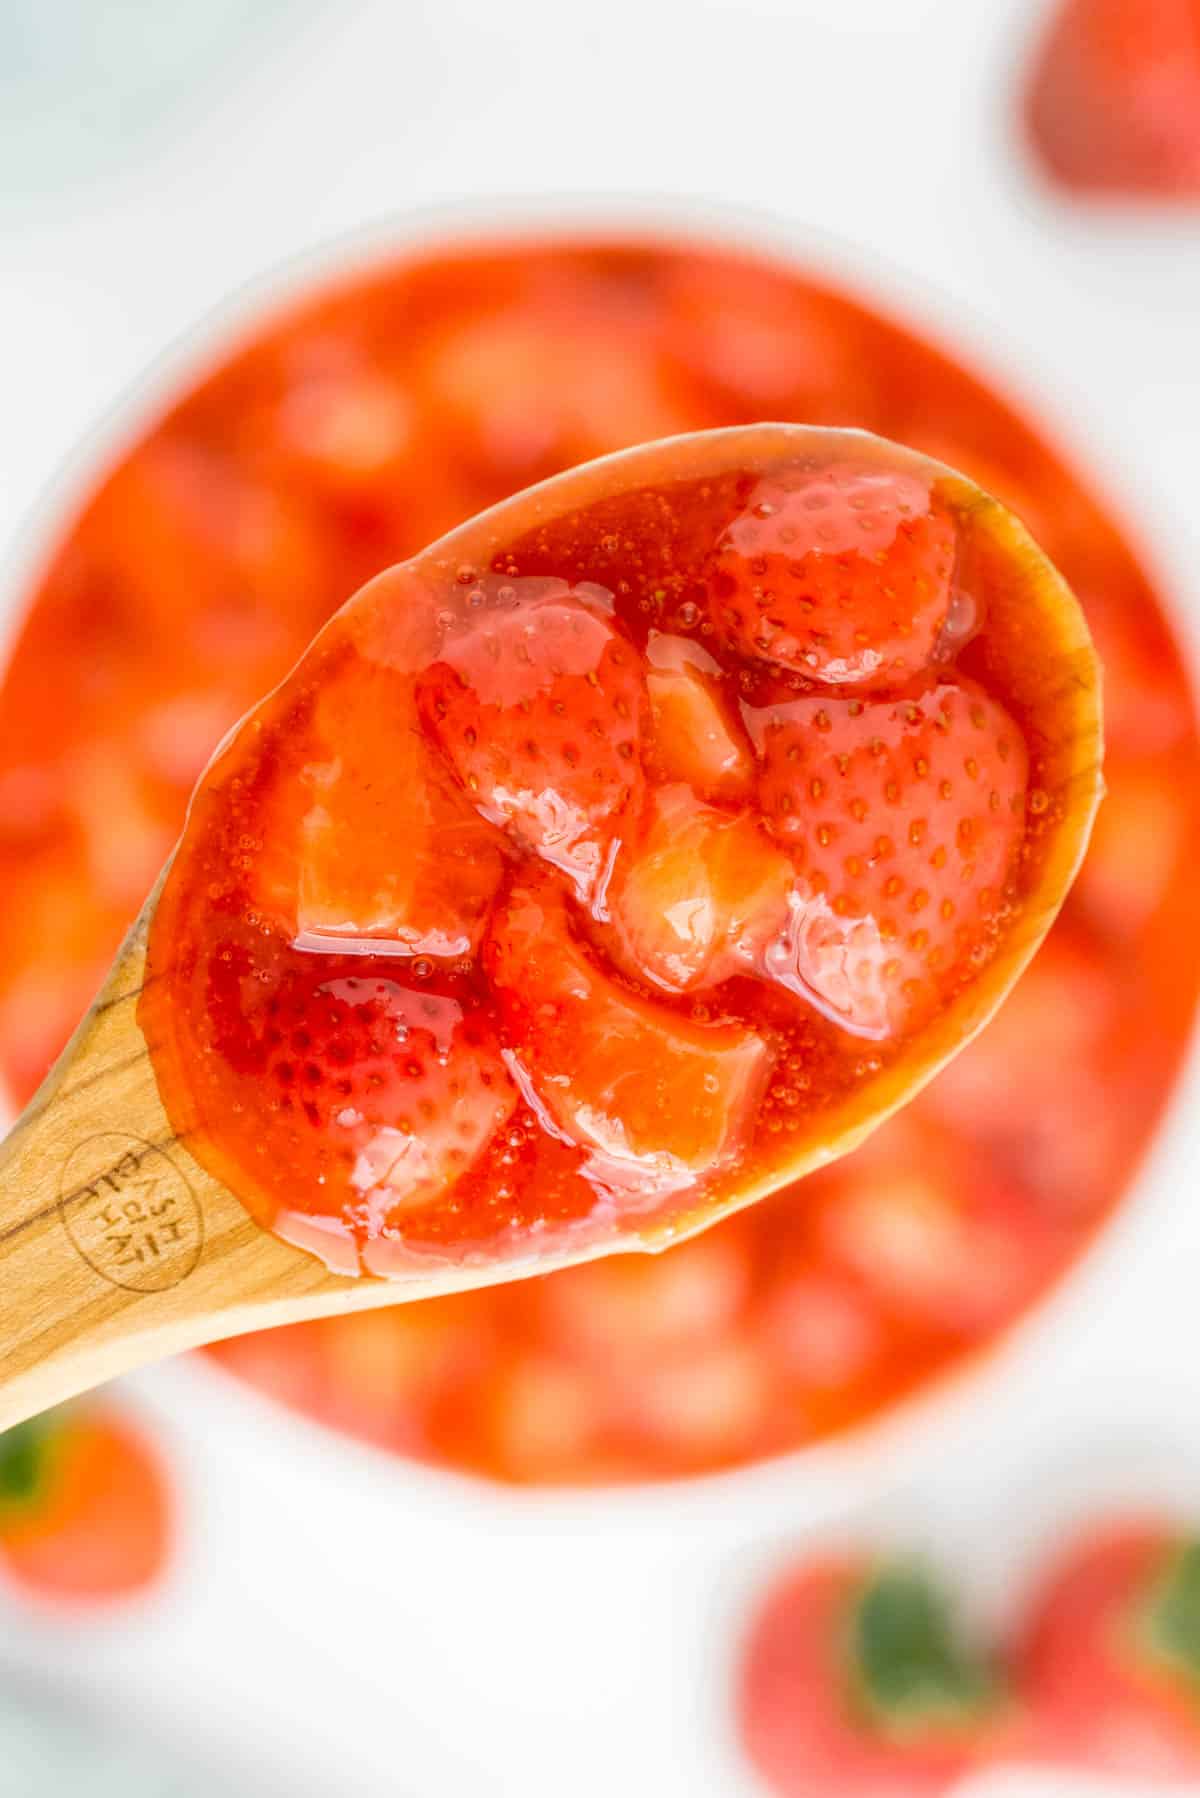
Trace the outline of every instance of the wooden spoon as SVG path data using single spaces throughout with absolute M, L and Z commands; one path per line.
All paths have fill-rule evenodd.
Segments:
M 908 470 L 935 486 L 970 535 L 970 574 L 1011 653 L 991 670 L 1038 722 L 1039 799 L 1052 815 L 1032 887 L 991 961 L 875 1077 L 828 1110 L 823 1137 L 765 1171 L 761 1163 L 714 1198 L 664 1224 L 632 1224 L 620 1235 L 538 1256 L 525 1253 L 486 1266 L 435 1264 L 388 1280 L 340 1275 L 257 1224 L 236 1194 L 203 1165 L 168 1117 L 139 1015 L 150 929 L 166 875 L 145 904 L 91 1009 L 0 1151 L 0 1429 L 146 1361 L 252 1329 L 504 1281 L 621 1249 L 663 1247 L 845 1152 L 912 1095 L 986 1022 L 1048 930 L 1082 856 L 1101 789 L 1099 671 L 1078 603 L 1016 519 L 964 478 L 925 458 L 859 433 L 763 426 L 695 435 L 605 458 L 521 494 L 448 536 L 407 567 L 429 580 L 467 564 L 491 568 L 497 549 L 616 493 L 730 468 L 762 471 L 785 458 L 846 459 Z

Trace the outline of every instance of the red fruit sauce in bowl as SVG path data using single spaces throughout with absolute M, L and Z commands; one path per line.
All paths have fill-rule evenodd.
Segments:
M 180 828 L 192 783 L 226 729 L 283 674 L 330 612 L 360 583 L 511 492 L 574 463 L 652 437 L 766 419 L 867 427 L 955 465 L 1012 508 L 1076 588 L 1105 666 L 1108 792 L 1084 868 L 1048 941 L 991 1026 L 930 1088 L 852 1157 L 663 1256 L 607 1259 L 519 1285 L 307 1324 L 220 1344 L 215 1360 L 294 1409 L 406 1457 L 522 1486 L 628 1484 L 707 1474 L 790 1453 L 876 1420 L 999 1337 L 1076 1262 L 1127 1190 L 1181 1068 L 1200 984 L 1200 954 L 1183 873 L 1200 819 L 1200 743 L 1182 654 L 1154 584 L 1115 522 L 1030 422 L 932 344 L 789 262 L 712 243 L 639 233 L 454 240 L 383 254 L 263 315 L 147 417 L 61 528 L 30 592 L 0 698 L 0 1068 L 15 1099 L 26 1099 L 85 1006 Z

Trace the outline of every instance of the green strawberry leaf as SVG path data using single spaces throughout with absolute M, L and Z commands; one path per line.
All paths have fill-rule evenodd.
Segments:
M 45 1492 L 62 1426 L 61 1414 L 49 1413 L 19 1424 L 0 1434 L 0 1520 L 7 1513 L 32 1508 L 41 1502 Z
M 849 1643 L 853 1698 L 874 1727 L 888 1734 L 906 1737 L 967 1730 L 998 1703 L 999 1692 L 991 1670 L 958 1636 L 947 1600 L 922 1569 L 907 1562 L 880 1565 L 859 1592 L 852 1612 Z
M 1200 1539 L 1187 1540 L 1171 1555 L 1165 1571 L 1152 1592 L 1147 1615 L 1148 1639 L 1154 1656 L 1177 1674 L 1195 1684 L 1200 1696 Z

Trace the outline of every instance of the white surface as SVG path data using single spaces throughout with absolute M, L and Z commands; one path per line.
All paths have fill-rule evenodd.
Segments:
M 1009 143 L 1005 88 L 1033 11 L 1024 0 L 617 0 L 588 10 L 524 0 L 292 6 L 237 36 L 235 7 L 145 7 L 145 19 L 182 19 L 183 74 L 158 34 L 129 29 L 79 54 L 74 23 L 114 9 L 22 0 L 0 23 L 0 442 L 0 557 L 15 559 L 27 515 L 78 445 L 143 370 L 248 278 L 321 240 L 408 208 L 507 193 L 692 197 L 691 218 L 709 205 L 763 208 L 796 235 L 847 239 L 853 266 L 912 269 L 986 349 L 992 320 L 1014 374 L 1039 370 L 1046 413 L 1081 431 L 1072 395 L 1088 397 L 1094 462 L 1131 487 L 1130 509 L 1158 533 L 1199 618 L 1200 223 L 1068 214 L 1037 190 Z M 281 1774 L 299 1791 L 456 1797 L 478 1793 L 735 1797 L 751 1790 L 724 1735 L 730 1628 L 763 1566 L 822 1516 L 928 1541 L 963 1570 L 981 1604 L 1004 1610 L 1029 1550 L 1058 1510 L 1089 1506 L 1115 1477 L 1171 1475 L 1181 1504 L 1200 1517 L 1200 1382 L 1174 1384 L 1171 1369 L 1200 1368 L 1195 1293 L 1200 1251 L 1195 1077 L 1135 1205 L 1063 1299 L 1035 1321 L 988 1375 L 989 1399 L 925 1418 L 923 1472 L 894 1431 L 859 1462 L 795 1463 L 689 1493 L 518 1503 L 342 1450 L 194 1368 L 162 1369 L 140 1383 L 182 1460 L 189 1546 L 171 1587 L 149 1607 L 89 1629 L 9 1609 L 0 1616 L 6 1650 L 79 1683 L 149 1727 Z M 26 14 L 55 18 L 73 53 L 6 58 Z M 1063 1794 L 1065 1780 L 991 1780 L 992 1798 Z M 117 74 L 125 99 L 97 110 L 96 94 Z

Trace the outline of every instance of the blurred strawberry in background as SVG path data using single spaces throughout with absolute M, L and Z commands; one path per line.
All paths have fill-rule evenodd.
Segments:
M 1026 123 L 1034 147 L 1050 175 L 1070 189 L 1117 196 L 1200 201 L 1200 0 L 1064 0 L 1052 19 L 1037 52 L 1025 100 Z
M 1162 1522 L 1132 1520 L 1089 1530 L 1048 1570 L 1033 1603 L 1019 1651 L 1018 1669 L 1035 1721 L 1039 1759 L 1113 1774 L 1187 1782 L 1190 1791 L 1200 1782 L 1200 1537 Z
M 960 1638 L 946 1597 L 921 1568 L 908 1562 L 851 1557 L 808 1563 L 787 1576 L 773 1591 L 752 1628 L 739 1678 L 737 1702 L 741 1734 L 747 1752 L 769 1787 L 783 1798 L 824 1798 L 833 1791 L 845 1798 L 935 1798 L 1002 1752 L 1015 1726 L 1005 1688 L 984 1658 Z
M 0 1574 L 31 1594 L 70 1605 L 107 1603 L 132 1596 L 151 1586 L 167 1566 L 172 1538 L 172 1499 L 167 1471 L 159 1453 L 140 1428 L 109 1401 L 57 1409 L 13 1428 L 0 1437 Z
M 744 1752 L 779 1798 L 936 1798 L 986 1767 L 1019 1766 L 1200 1790 L 1200 1536 L 1160 1519 L 1141 1517 L 1080 1525 L 1026 1597 L 1007 1645 L 965 1642 L 952 1599 L 918 1563 L 889 1554 L 812 1555 L 774 1581 L 761 1602 L 741 1651 L 733 1698 Z

